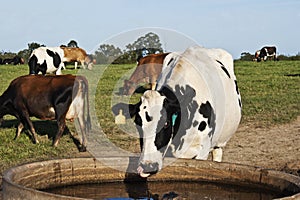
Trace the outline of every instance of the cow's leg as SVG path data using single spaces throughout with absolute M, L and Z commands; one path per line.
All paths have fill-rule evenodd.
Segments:
M 78 63 L 76 60 L 74 65 L 75 69 L 77 69 Z
M 62 65 L 60 65 L 57 70 L 55 74 L 57 75 L 61 75 L 63 73 L 61 71 Z
M 21 118 L 20 119 L 21 123 L 26 123 L 29 127 L 29 129 L 31 133 L 33 138 L 33 142 L 37 144 L 38 142 L 39 144 L 38 138 L 37 140 L 37 135 L 32 122 L 30 119 L 30 118 L 26 111 L 23 111 L 23 115 L 19 117 Z
M 14 140 L 16 140 L 20 135 L 20 134 L 22 131 L 24 127 L 23 123 L 20 121 L 17 128 L 16 134 Z
M 156 81 L 152 81 L 151 86 L 151 90 L 155 90 L 156 86 Z
M 211 140 L 209 136 L 208 135 L 208 131 L 207 133 L 206 131 L 202 133 L 200 137 L 201 137 L 200 140 L 200 146 L 198 154 L 197 153 L 196 159 L 205 160 L 207 160 L 211 147 Z
M 81 61 L 81 65 L 83 69 L 86 69 L 85 64 L 85 62 L 83 61 Z
M 56 135 L 54 141 L 53 139 L 53 144 L 51 145 L 56 146 L 57 146 L 62 135 L 64 131 L 66 126 L 65 117 L 61 117 L 57 120 L 58 130 L 58 131 Z
M 222 148 L 218 147 L 215 147 L 212 152 L 212 157 L 213 161 L 217 162 L 221 162 L 222 161 L 222 157 L 223 153 Z
M 66 70 L 66 68 L 63 62 L 61 64 L 61 68 L 64 70 Z

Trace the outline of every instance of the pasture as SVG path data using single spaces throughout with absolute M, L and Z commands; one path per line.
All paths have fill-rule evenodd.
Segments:
M 270 127 L 294 121 L 300 114 L 300 61 L 261 62 L 261 63 L 242 61 L 235 61 L 235 71 L 237 78 L 240 91 L 242 96 L 243 112 L 241 126 L 245 124 L 268 129 Z M 53 133 L 56 133 L 56 123 L 49 121 L 42 121 L 33 119 L 35 128 L 41 139 L 39 144 L 33 144 L 28 135 L 27 131 L 23 132 L 17 140 L 13 140 L 15 134 L 17 122 L 13 116 L 5 116 L 5 120 L 0 128 L 0 169 L 1 173 L 11 166 L 29 162 L 57 158 L 66 158 L 80 156 L 87 156 L 87 153 L 79 153 L 72 139 L 69 135 L 63 135 L 58 146 L 54 148 L 51 146 Z M 111 111 L 111 97 L 116 86 L 116 82 L 129 70 L 135 67 L 135 63 L 130 65 L 110 65 L 105 70 L 105 66 L 99 65 L 94 66 L 92 71 L 85 71 L 89 76 L 89 80 L 90 88 L 96 87 L 95 100 L 95 107 L 98 120 L 104 132 L 111 141 L 122 148 L 133 152 L 137 152 L 139 147 L 137 138 L 131 137 L 124 133 L 114 123 L 114 117 Z M 2 94 L 12 80 L 19 76 L 28 74 L 28 65 L 12 66 L 14 65 L 0 65 L 0 94 Z M 76 74 L 78 70 L 70 69 L 68 65 L 66 70 L 61 71 L 64 74 Z M 131 102 L 136 102 L 140 94 L 136 94 L 131 97 Z M 67 122 L 70 129 L 74 131 L 73 123 Z M 99 81 L 99 74 L 103 74 L 102 75 Z

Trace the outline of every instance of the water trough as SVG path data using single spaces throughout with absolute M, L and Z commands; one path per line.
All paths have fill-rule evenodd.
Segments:
M 4 173 L 3 178 L 3 200 L 20 199 L 40 200 L 43 199 L 55 200 L 72 199 L 88 199 L 81 197 L 74 197 L 46 192 L 48 189 L 93 183 L 102 184 L 114 182 L 127 183 L 139 183 L 134 186 L 143 185 L 146 181 L 135 174 L 137 159 L 136 157 L 114 157 L 112 158 L 102 158 L 101 161 L 91 158 L 81 158 L 53 160 L 31 163 L 11 168 Z M 282 172 L 264 169 L 257 167 L 228 163 L 216 163 L 208 161 L 204 161 L 180 159 L 174 160 L 167 158 L 165 162 L 167 166 L 162 169 L 159 173 L 148 178 L 146 183 L 159 182 L 170 182 L 211 183 L 222 185 L 229 185 L 237 188 L 241 187 L 246 188 L 258 188 L 264 191 L 269 191 L 277 194 L 276 198 L 291 199 L 296 199 L 300 198 L 300 177 L 295 176 L 288 174 Z M 259 193 L 258 198 L 252 195 L 253 199 L 263 199 Z

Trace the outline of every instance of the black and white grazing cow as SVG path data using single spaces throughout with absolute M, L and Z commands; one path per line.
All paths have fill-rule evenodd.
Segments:
M 28 63 L 29 67 L 29 74 L 37 74 L 40 72 L 44 75 L 47 73 L 54 73 L 57 75 L 61 75 L 61 68 L 64 68 L 63 58 L 64 56 L 64 50 L 59 47 L 40 47 L 36 49 L 35 49 L 30 56 Z
M 276 47 L 274 46 L 266 46 L 262 48 L 262 49 L 255 52 L 255 56 L 254 61 L 260 62 L 261 60 L 266 61 L 268 58 L 269 57 L 275 61 L 279 61 L 278 60 L 276 52 Z
M 4 59 L 1 63 L 0 61 L 0 64 L 10 64 L 17 65 L 24 64 L 24 59 L 19 56 L 15 56 L 12 58 L 8 58 Z
M 137 171 L 142 177 L 146 177 L 161 170 L 163 165 L 163 158 L 169 154 L 177 158 L 184 158 L 207 159 L 210 152 L 212 152 L 213 161 L 222 161 L 222 149 L 237 129 L 241 118 L 241 99 L 234 72 L 232 56 L 224 50 L 218 49 L 208 49 L 198 46 L 188 48 L 183 54 L 171 53 L 165 58 L 161 75 L 155 91 L 151 90 L 145 92 L 137 104 L 129 104 L 121 103 L 114 105 L 112 109 L 114 113 L 118 113 L 119 108 L 123 110 L 126 117 L 135 117 L 135 123 L 140 134 L 141 150 L 142 150 Z

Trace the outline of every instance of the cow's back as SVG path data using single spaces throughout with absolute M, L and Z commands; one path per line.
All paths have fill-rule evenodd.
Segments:
M 19 92 L 23 92 L 19 94 L 31 96 L 29 95 L 37 95 L 40 93 L 50 93 L 55 95 L 59 95 L 60 90 L 71 86 L 75 83 L 74 82 L 76 76 L 70 75 L 51 75 L 47 76 L 39 75 L 25 75 L 27 76 L 22 76 L 15 79 L 12 83 Z
M 212 146 L 224 146 L 231 136 L 237 129 L 241 116 L 240 94 L 237 89 L 236 80 L 234 73 L 232 56 L 224 50 L 218 49 L 207 49 L 197 46 L 187 49 L 183 54 L 175 53 L 169 54 L 165 59 L 161 77 L 158 81 L 157 91 L 166 86 L 172 89 L 180 103 L 185 103 L 188 96 L 193 100 L 197 102 L 199 111 L 202 105 L 207 105 L 207 101 L 212 106 L 216 119 L 212 141 Z M 201 120 L 198 111 L 195 111 L 195 122 Z M 184 118 L 182 118 L 182 123 L 186 123 Z M 190 104 L 180 106 L 189 107 Z M 191 128 L 189 131 L 193 131 Z
M 64 56 L 63 61 L 67 62 L 76 61 L 84 61 L 87 56 L 87 55 L 86 51 L 80 48 L 68 47 L 61 47 L 61 48 L 64 52 Z

